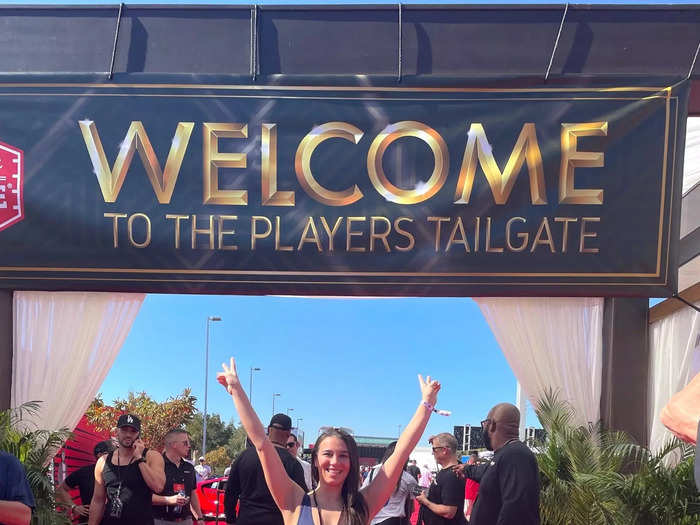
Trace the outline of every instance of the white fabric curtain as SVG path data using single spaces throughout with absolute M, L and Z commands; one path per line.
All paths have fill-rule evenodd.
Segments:
M 687 122 L 685 156 L 684 167 L 683 186 L 682 191 L 684 194 L 700 182 L 700 117 L 688 117 Z
M 663 425 L 659 418 L 661 411 L 673 395 L 685 387 L 694 376 L 700 372 L 700 314 L 689 307 L 685 307 L 650 325 L 649 419 L 651 423 L 650 436 L 650 450 L 657 450 L 673 436 Z M 700 302 L 695 304 L 700 306 Z
M 100 388 L 130 330 L 145 297 L 140 294 L 67 292 L 14 292 L 14 343 L 11 403 L 14 408 L 25 402 L 38 400 L 42 402 L 35 422 L 45 429 L 74 428 Z
M 561 398 L 569 402 L 576 411 L 576 423 L 582 425 L 599 421 L 602 372 L 602 335 L 604 302 L 602 298 L 474 298 L 479 306 L 517 379 L 521 384 L 533 406 L 549 387 L 559 392 Z

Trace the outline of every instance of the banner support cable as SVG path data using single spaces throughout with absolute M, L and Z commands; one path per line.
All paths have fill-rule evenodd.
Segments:
M 693 309 L 697 312 L 700 313 L 700 307 L 699 307 L 688 301 L 682 297 L 678 294 L 673 294 L 672 297 L 673 298 L 683 303 Z M 696 55 L 697 57 L 697 52 Z
M 398 68 L 397 83 L 402 83 L 402 21 L 402 5 L 400 2 L 398 5 L 398 64 Z
M 114 66 L 117 48 L 118 38 L 124 3 L 122 1 L 119 6 L 117 21 L 114 39 L 113 48 L 110 65 L 108 77 L 109 80 L 112 80 L 113 76 Z
M 696 62 L 698 55 L 700 51 L 700 42 L 699 42 L 697 47 L 689 70 L 687 75 L 686 80 L 689 80 L 695 67 Z
M 557 35 L 551 55 L 547 69 L 545 75 L 544 79 L 546 82 L 550 73 L 553 62 L 558 45 L 568 11 L 568 3 L 567 1 L 562 17 Z
M 258 34 L 257 33 L 257 4 L 251 6 L 250 31 L 250 75 L 254 83 L 256 81 L 257 71 Z

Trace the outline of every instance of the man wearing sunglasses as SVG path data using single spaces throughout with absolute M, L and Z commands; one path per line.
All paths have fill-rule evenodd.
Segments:
M 304 478 L 308 489 L 312 489 L 311 467 L 310 463 L 302 459 L 298 454 L 300 443 L 297 438 L 295 434 L 291 433 L 290 434 L 286 444 L 288 450 L 293 457 L 295 457 L 302 467 L 304 472 Z
M 470 525 L 539 525 L 539 495 L 540 489 L 539 470 L 535 456 L 525 443 L 519 441 L 519 430 L 520 412 L 513 404 L 502 403 L 491 409 L 487 417 L 482 423 L 482 433 L 486 449 L 494 451 L 494 458 L 485 465 L 459 465 L 452 468 L 460 475 L 480 483 L 478 496 L 471 515 Z
M 225 491 L 224 507 L 226 515 L 226 522 L 238 525 L 283 525 L 282 516 L 269 491 L 258 455 L 255 447 L 248 447 L 236 459 L 232 464 Z M 291 429 L 291 417 L 280 413 L 273 416 L 268 427 L 268 434 L 270 441 L 274 444 L 287 473 L 306 493 L 307 490 L 302 466 L 287 450 L 287 443 Z M 240 502 L 238 513 L 236 516 L 236 502 Z
M 466 521 L 463 510 L 464 506 L 465 480 L 459 478 L 452 469 L 459 464 L 457 457 L 457 440 L 451 433 L 442 433 L 430 438 L 434 458 L 441 468 L 426 494 L 422 493 L 415 498 L 421 505 L 420 515 L 422 519 L 422 523 L 426 525 L 464 525 Z
M 203 517 L 196 490 L 196 482 L 195 467 L 183 459 L 189 457 L 191 445 L 189 435 L 185 430 L 173 429 L 168 432 L 165 437 L 165 450 L 163 454 L 165 476 L 166 480 L 164 490 L 158 494 L 152 495 L 154 525 L 169 525 L 177 523 L 179 525 L 192 525 L 193 520 L 199 525 L 203 524 Z

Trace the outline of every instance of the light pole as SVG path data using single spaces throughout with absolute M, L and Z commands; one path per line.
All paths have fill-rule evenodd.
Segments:
M 294 408 L 288 408 L 286 412 L 286 413 L 288 416 L 290 411 L 294 411 Z
M 216 322 L 221 321 L 221 318 L 217 316 L 208 316 L 206 324 L 206 334 L 205 357 L 204 395 L 203 429 L 202 446 L 202 456 L 206 455 L 206 445 L 207 423 L 207 411 L 208 389 L 208 373 L 209 351 L 209 330 L 210 322 Z
M 255 371 L 259 371 L 262 369 L 258 367 L 250 367 L 249 391 L 249 399 L 252 407 L 253 403 L 252 392 L 253 376 L 253 372 Z
M 303 418 L 297 418 L 297 420 L 296 427 L 298 432 L 300 430 L 300 426 L 299 425 L 302 420 L 303 422 Z
M 275 414 L 275 398 L 281 396 L 281 394 L 279 393 L 273 393 L 272 396 L 272 416 L 276 415 Z

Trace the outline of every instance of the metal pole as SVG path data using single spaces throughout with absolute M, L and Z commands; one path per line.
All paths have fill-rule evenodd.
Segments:
M 254 371 L 258 371 L 262 370 L 258 367 L 250 367 L 249 391 L 249 399 L 252 407 L 253 403 L 252 391 L 253 377 L 253 373 Z
M 275 414 L 275 397 L 277 397 L 281 395 L 280 393 L 273 393 L 272 396 L 272 418 Z
M 519 441 L 524 441 L 526 437 L 525 433 L 526 429 L 526 397 L 521 385 L 520 382 L 517 382 L 516 401 L 516 405 L 520 412 L 519 437 Z
M 201 456 L 206 456 L 207 417 L 208 387 L 208 373 L 209 351 L 209 331 L 210 321 L 221 321 L 221 317 L 212 316 L 208 316 L 206 323 L 205 367 L 204 386 L 204 401 L 203 424 L 202 451 Z

